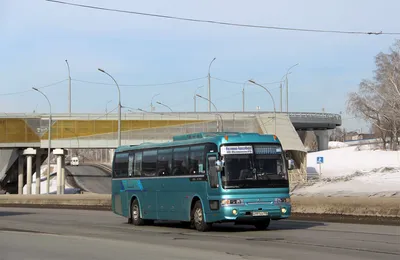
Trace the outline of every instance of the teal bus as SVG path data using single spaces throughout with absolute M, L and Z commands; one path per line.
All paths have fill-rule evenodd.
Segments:
M 214 223 L 232 222 L 253 225 L 258 229 L 266 229 L 269 225 L 271 220 L 287 219 L 291 213 L 288 171 L 293 165 L 293 160 L 287 160 L 279 139 L 274 135 L 261 135 L 257 133 L 217 132 L 208 132 L 174 136 L 172 141 L 164 143 L 144 143 L 139 145 L 121 146 L 115 150 L 112 169 L 112 211 L 117 214 L 128 218 L 128 222 L 137 225 L 152 224 L 155 220 L 178 221 L 183 222 L 200 231 L 208 231 Z

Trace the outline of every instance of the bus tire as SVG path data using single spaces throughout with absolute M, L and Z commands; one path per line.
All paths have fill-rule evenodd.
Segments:
M 206 223 L 205 221 L 204 214 L 202 206 L 201 201 L 196 201 L 196 202 L 193 208 L 193 213 L 192 213 L 194 225 L 195 229 L 201 232 L 205 232 L 210 230 L 212 225 L 211 223 Z
M 269 226 L 271 220 L 270 219 L 266 219 L 268 220 L 258 221 L 255 223 L 254 224 L 255 228 L 258 230 L 266 230 Z
M 145 221 L 141 218 L 140 211 L 140 209 L 139 204 L 137 199 L 136 199 L 132 202 L 131 209 L 131 223 L 136 226 L 139 226 L 144 225 Z

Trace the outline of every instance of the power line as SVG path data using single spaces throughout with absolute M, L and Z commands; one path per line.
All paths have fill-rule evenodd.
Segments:
M 116 107 L 110 111 L 94 119 L 95 120 L 97 120 L 103 118 L 107 116 L 118 108 L 118 106 Z
M 247 85 L 248 83 L 248 81 L 247 80 L 243 82 L 232 81 L 224 79 L 213 77 L 212 76 L 210 77 L 219 81 L 235 84 L 242 85 L 246 83 Z M 274 81 L 276 82 L 260 83 L 263 85 L 274 85 L 282 82 L 284 81 Z
M 21 91 L 17 92 L 3 93 L 0 94 L 0 96 L 2 96 L 15 95 L 27 93 L 35 90 L 30 89 L 28 90 Z M 69 79 L 64 79 L 64 80 L 49 84 L 50 85 L 46 85 L 41 87 L 37 87 L 38 89 L 42 89 L 57 85 L 68 80 Z
M 207 78 L 205 77 L 200 77 L 202 78 L 197 78 L 186 80 L 171 82 L 162 83 L 148 84 L 119 84 L 119 86 L 130 87 L 137 87 L 154 86 L 158 86 L 169 85 L 185 83 L 199 80 Z M 74 81 L 91 84 L 104 85 L 116 85 L 112 83 L 108 83 L 100 82 L 90 81 L 78 79 L 71 79 Z
M 171 19 L 185 21 L 202 23 L 206 23 L 222 25 L 240 27 L 263 29 L 281 30 L 292 31 L 310 32 L 319 33 L 326 33 L 349 34 L 374 35 L 400 35 L 400 33 L 396 32 L 391 32 L 385 33 L 381 31 L 379 32 L 352 31 L 332 30 L 309 29 L 301 28 L 282 27 L 274 26 L 270 26 L 247 24 L 243 24 L 210 20 L 206 20 L 190 18 L 181 17 L 148 13 L 133 11 L 124 10 L 118 9 L 106 8 L 97 6 L 78 4 L 61 1 L 53 0 L 47 0 L 45 1 L 61 4 L 92 9 L 115 12 L 146 16 L 154 17 L 158 18 Z

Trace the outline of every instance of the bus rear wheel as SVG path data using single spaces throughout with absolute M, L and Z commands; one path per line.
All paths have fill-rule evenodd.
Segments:
M 254 224 L 255 228 L 258 230 L 265 230 L 267 229 L 269 225 L 271 220 L 270 219 L 266 219 L 268 220 L 258 221 L 255 223 Z
M 211 229 L 212 225 L 211 223 L 206 223 L 204 217 L 204 213 L 202 207 L 202 205 L 200 201 L 197 201 L 194 206 L 192 212 L 193 220 L 195 229 L 201 232 L 209 231 Z
M 133 225 L 140 226 L 145 224 L 145 221 L 141 218 L 140 213 L 139 203 L 138 202 L 136 198 L 132 203 L 131 208 L 131 214 L 129 222 L 133 224 Z

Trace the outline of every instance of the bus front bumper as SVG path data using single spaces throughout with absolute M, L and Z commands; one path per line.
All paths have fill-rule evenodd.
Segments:
M 282 219 L 290 217 L 291 213 L 291 205 L 287 203 L 276 205 L 275 204 L 266 206 L 267 205 L 257 206 L 225 206 L 216 211 L 211 211 L 206 217 L 208 222 L 214 222 L 245 221 L 255 221 L 263 219 L 270 219 L 275 220 Z

